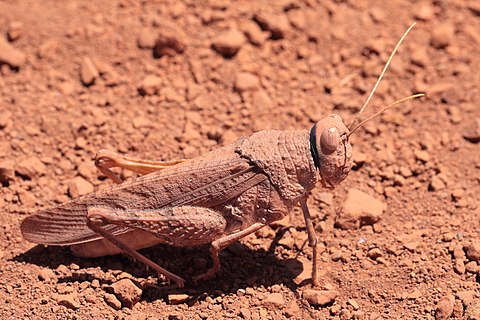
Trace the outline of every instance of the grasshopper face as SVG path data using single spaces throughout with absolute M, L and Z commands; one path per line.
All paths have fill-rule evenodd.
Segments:
M 310 132 L 310 139 L 312 154 L 316 165 L 320 173 L 322 186 L 328 188 L 333 188 L 346 178 L 353 164 L 352 155 L 352 148 L 348 139 L 349 130 L 344 123 L 340 116 L 336 114 L 332 114 L 315 123 Z

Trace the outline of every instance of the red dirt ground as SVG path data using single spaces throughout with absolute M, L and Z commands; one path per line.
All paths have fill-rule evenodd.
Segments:
M 201 319 L 240 318 L 251 319 L 431 319 L 480 319 L 480 207 L 478 202 L 480 187 L 480 85 L 480 6 L 478 1 L 288 1 L 170 1 L 0 1 L 0 208 L 0 319 Z M 306 244 L 306 228 L 298 208 L 285 220 L 244 239 L 221 253 L 222 269 L 216 279 L 169 292 L 147 285 L 157 283 L 156 275 L 122 255 L 91 259 L 75 257 L 67 247 L 38 247 L 22 238 L 19 228 L 22 219 L 38 210 L 112 184 L 95 169 L 92 161 L 97 150 L 107 148 L 130 156 L 163 160 L 191 158 L 262 129 L 308 129 L 317 120 L 335 111 L 349 124 L 365 100 L 397 40 L 412 21 L 419 22 L 394 59 L 390 69 L 367 110 L 366 115 L 395 100 L 417 92 L 426 92 L 428 97 L 409 102 L 371 122 L 351 137 L 357 164 L 344 183 L 332 191 L 316 187 L 309 201 L 320 243 L 321 288 L 314 291 L 326 301 L 315 305 L 310 286 L 302 282 L 309 273 L 311 250 Z M 202 272 L 210 262 L 207 248 L 179 249 L 161 246 L 141 251 L 161 265 L 187 277 Z M 374 198 L 381 201 L 376 223 L 351 223 L 347 195 L 351 191 L 361 205 L 370 211 Z

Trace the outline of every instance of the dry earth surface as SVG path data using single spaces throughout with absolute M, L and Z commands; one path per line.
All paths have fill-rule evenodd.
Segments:
M 249 1 L 41 1 L 0 1 L 0 272 L 0 319 L 209 319 L 232 318 L 257 319 L 480 319 L 480 151 L 480 73 L 480 3 L 474 0 L 418 1 L 317 1 L 313 0 Z M 23 239 L 18 226 L 23 218 L 41 209 L 111 185 L 93 166 L 94 153 L 103 147 L 131 156 L 163 160 L 194 157 L 262 129 L 308 129 L 319 119 L 335 111 L 349 124 L 366 98 L 397 40 L 412 21 L 419 22 L 400 50 L 366 113 L 418 91 L 428 95 L 389 111 L 352 136 L 356 165 L 347 180 L 333 191 L 316 187 L 309 201 L 320 242 L 321 287 L 313 290 L 307 282 L 311 266 L 311 253 L 301 212 L 297 208 L 288 218 L 249 237 L 221 253 L 223 268 L 215 279 L 178 290 L 159 290 L 155 273 L 121 255 L 94 259 L 76 258 L 67 247 L 39 247 Z M 141 251 L 159 264 L 188 278 L 205 270 L 210 263 L 207 248 L 183 249 L 160 246 Z

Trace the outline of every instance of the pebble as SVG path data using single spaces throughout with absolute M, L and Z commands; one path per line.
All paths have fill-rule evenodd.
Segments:
M 427 21 L 432 20 L 435 16 L 435 7 L 429 2 L 425 2 L 421 4 L 419 4 L 414 13 L 414 17 L 420 20 Z
M 259 88 L 260 83 L 258 77 L 255 75 L 251 73 L 247 72 L 241 72 L 236 75 L 234 87 L 235 87 L 235 90 L 241 93 L 247 91 L 255 90 Z
M 0 129 L 4 129 L 5 128 L 13 123 L 12 119 L 13 117 L 12 113 L 8 111 L 2 111 L 4 112 L 0 113 Z
M 222 33 L 216 38 L 213 40 L 212 45 L 213 49 L 222 55 L 226 57 L 233 57 L 240 49 L 246 41 L 245 37 L 242 32 L 236 29 L 230 29 L 230 30 Z
M 82 82 L 85 86 L 89 86 L 92 85 L 99 76 L 99 72 L 93 62 L 89 57 L 84 57 L 81 64 L 80 69 L 80 77 Z
M 274 104 L 268 93 L 263 90 L 256 90 L 253 95 L 252 97 L 252 101 L 257 110 L 266 110 L 270 109 L 274 107 Z
M 23 189 L 19 189 L 17 192 L 20 201 L 24 207 L 29 208 L 33 208 L 36 203 L 36 199 L 31 192 Z
M 14 162 L 10 160 L 4 160 L 0 162 L 0 184 L 8 183 L 14 180 L 15 176 Z
M 449 294 L 438 301 L 435 311 L 435 319 L 440 320 L 446 320 L 450 318 L 453 312 L 455 300 L 455 298 L 453 295 Z
M 29 180 L 36 178 L 46 173 L 46 167 L 38 158 L 34 157 L 30 157 L 23 160 L 16 164 L 15 171 L 20 175 L 24 177 Z
M 480 319 L 480 301 L 478 301 L 476 302 L 471 304 L 467 307 L 463 316 L 465 320 L 476 320 Z
M 465 268 L 466 272 L 474 274 L 477 273 L 479 269 L 477 263 L 474 261 L 469 261 L 465 266 Z
M 416 289 L 413 289 L 415 290 L 411 292 L 406 295 L 406 298 L 410 300 L 415 300 L 421 298 L 423 296 L 420 290 Z
M 190 298 L 189 295 L 185 294 L 169 294 L 168 296 L 168 300 L 170 304 L 174 305 L 183 303 L 187 302 Z
M 428 162 L 430 160 L 430 156 L 428 152 L 429 151 L 421 150 L 418 149 L 414 151 L 414 155 L 417 160 L 419 160 L 424 163 Z
M 105 293 L 104 298 L 105 302 L 111 307 L 116 310 L 120 310 L 122 305 L 120 301 L 118 300 L 114 294 Z
M 141 49 L 153 49 L 155 46 L 157 38 L 157 35 L 151 29 L 147 28 L 142 28 L 137 38 L 137 46 Z
M 430 57 L 427 51 L 424 47 L 415 47 L 412 51 L 410 55 L 410 59 L 413 64 L 418 65 L 416 66 L 424 67 L 429 64 L 430 60 Z
M 153 95 L 157 93 L 160 89 L 162 85 L 162 80 L 160 77 L 153 75 L 148 75 L 143 79 L 141 84 L 138 90 L 139 90 L 140 94 L 145 95 Z
M 261 13 L 254 15 L 254 19 L 263 30 L 268 30 L 271 34 L 271 39 L 280 39 L 285 37 L 290 28 L 290 24 L 288 18 L 285 14 L 279 14 Z
M 466 254 L 466 257 L 471 261 L 479 262 L 480 260 L 480 241 L 474 241 L 464 247 L 464 250 Z
M 79 309 L 81 305 L 75 298 L 73 294 L 67 294 L 65 295 L 59 295 L 57 299 L 57 302 L 58 304 L 66 307 L 73 310 Z
M 0 64 L 4 63 L 8 65 L 13 68 L 18 68 L 25 63 L 26 57 L 24 53 L 15 48 L 2 37 L 0 37 Z
M 79 176 L 73 178 L 68 185 L 68 194 L 73 198 L 74 198 L 88 194 L 93 192 L 94 188 L 92 184 L 83 178 Z
M 113 290 L 113 292 L 117 298 L 121 302 L 124 307 L 131 308 L 140 300 L 142 293 L 142 289 L 140 288 L 134 283 L 129 279 L 123 279 L 114 283 L 110 286 Z
M 455 35 L 455 26 L 449 23 L 444 23 L 430 29 L 432 30 L 430 43 L 433 47 L 437 49 L 441 49 L 447 47 L 452 41 Z
M 474 119 L 469 119 L 467 123 L 463 132 L 463 137 L 467 140 L 473 143 L 477 143 L 480 142 L 480 118 L 478 117 Z
M 463 305 L 466 307 L 470 305 L 474 301 L 476 294 L 476 292 L 472 290 L 469 290 L 465 291 L 461 291 L 456 294 L 457 298 L 461 300 Z
M 282 294 L 280 293 L 274 292 L 276 293 L 271 293 L 267 295 L 265 299 L 263 301 L 263 305 L 268 308 L 276 309 L 283 308 L 285 304 L 285 300 Z
M 155 43 L 154 51 L 154 55 L 157 59 L 163 56 L 167 56 L 172 57 L 185 51 L 186 47 L 185 43 L 178 37 L 174 35 L 161 33 L 158 36 Z
M 38 272 L 38 276 L 39 280 L 45 281 L 53 279 L 56 277 L 54 271 L 50 269 L 42 269 Z
M 372 225 L 379 221 L 386 206 L 383 202 L 357 189 L 351 188 L 348 192 L 347 198 L 343 205 L 343 209 L 337 217 L 335 224 L 342 229 L 356 229 L 363 225 Z
M 23 32 L 23 23 L 19 21 L 13 21 L 9 23 L 7 27 L 7 36 L 9 40 L 9 41 L 13 41 L 18 40 L 21 36 Z
M 466 272 L 466 268 L 464 262 L 461 260 L 456 260 L 454 266 L 454 270 L 457 274 L 461 275 L 465 273 Z
M 338 296 L 340 294 L 336 291 L 332 290 L 318 290 L 308 289 L 304 291 L 303 290 L 302 296 L 308 301 L 310 305 L 319 306 L 323 306 L 328 305 L 333 303 Z
M 377 260 L 379 258 L 383 256 L 382 251 L 378 248 L 373 248 L 368 251 L 367 256 L 373 260 Z
M 436 175 L 432 177 L 429 186 L 429 190 L 434 192 L 445 189 L 445 184 L 441 178 Z
M 347 303 L 350 305 L 355 309 L 353 310 L 357 310 L 359 309 L 359 305 L 357 301 L 353 299 L 349 299 L 348 298 Z
M 239 28 L 243 32 L 250 43 L 254 45 L 258 46 L 262 45 L 265 41 L 267 39 L 268 35 L 262 31 L 258 24 L 254 23 L 253 21 L 247 20 L 241 24 Z

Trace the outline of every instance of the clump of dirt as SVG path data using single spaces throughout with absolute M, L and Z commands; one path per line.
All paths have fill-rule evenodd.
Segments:
M 215 318 L 274 319 L 283 318 L 398 319 L 403 318 L 480 319 L 480 250 L 479 223 L 480 159 L 480 94 L 476 69 L 480 62 L 480 8 L 476 1 L 427 1 L 407 3 L 402 1 L 242 2 L 211 1 L 202 5 L 195 1 L 111 1 L 7 1 L 0 4 L 0 137 L 0 318 L 210 319 Z M 97 150 L 105 148 L 132 156 L 160 160 L 191 158 L 263 129 L 308 129 L 319 119 L 333 112 L 341 115 L 347 124 L 354 118 L 400 35 L 414 19 L 419 22 L 400 50 L 366 113 L 370 114 L 390 102 L 416 92 L 426 92 L 427 96 L 389 111 L 352 136 L 355 165 L 347 180 L 333 191 L 316 187 L 309 202 L 320 245 L 321 288 L 312 289 L 308 284 L 312 254 L 301 212 L 297 208 L 289 217 L 250 236 L 221 253 L 222 268 L 216 279 L 178 290 L 163 290 L 156 286 L 157 275 L 123 256 L 89 259 L 75 257 L 67 247 L 38 247 L 22 239 L 19 226 L 22 219 L 41 209 L 112 185 L 94 167 L 92 160 Z M 208 248 L 180 249 L 161 246 L 141 251 L 166 268 L 189 278 L 210 266 Z M 128 179 L 133 175 L 125 171 L 121 176 Z

